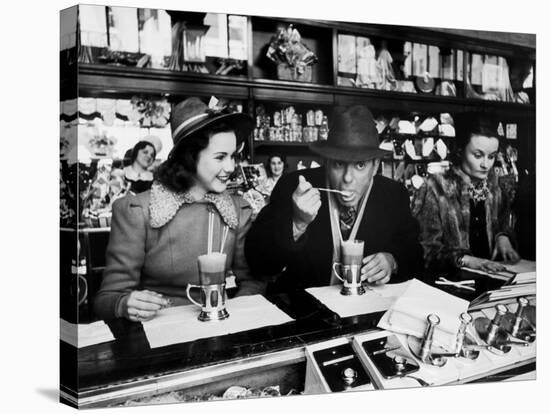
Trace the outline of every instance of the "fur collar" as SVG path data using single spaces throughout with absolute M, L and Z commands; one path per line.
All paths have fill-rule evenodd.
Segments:
M 190 204 L 197 202 L 190 193 L 176 193 L 170 190 L 161 184 L 155 181 L 152 186 L 149 208 L 150 216 L 150 223 L 153 228 L 159 228 L 165 225 L 174 217 L 181 206 L 185 204 Z M 236 229 L 238 224 L 237 214 L 235 206 L 229 194 L 225 192 L 220 194 L 214 193 L 207 193 L 201 201 L 205 201 L 214 205 L 224 222 L 232 229 Z

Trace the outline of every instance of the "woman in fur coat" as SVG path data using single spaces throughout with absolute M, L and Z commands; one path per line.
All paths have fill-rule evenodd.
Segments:
M 487 115 L 468 113 L 458 115 L 455 120 L 457 147 L 456 160 L 452 168 L 443 174 L 430 175 L 415 197 L 413 213 L 420 223 L 421 231 L 421 241 L 424 251 L 426 269 L 432 271 L 448 271 L 454 268 L 466 267 L 491 272 L 504 271 L 504 265 L 495 259 L 510 262 L 518 262 L 519 256 L 512 244 L 514 238 L 510 222 L 510 201 L 508 192 L 503 191 L 493 168 L 499 149 L 498 121 Z

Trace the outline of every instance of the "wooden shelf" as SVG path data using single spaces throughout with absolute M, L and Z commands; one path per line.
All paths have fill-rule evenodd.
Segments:
M 207 97 L 212 95 L 234 99 L 252 99 L 263 101 L 310 103 L 320 105 L 331 105 L 335 104 L 348 105 L 359 103 L 367 104 L 376 111 L 386 110 L 429 113 L 458 112 L 469 110 L 489 110 L 513 117 L 535 113 L 535 105 L 440 96 L 323 85 L 296 82 L 201 74 L 163 70 L 93 64 L 79 64 L 78 69 L 78 82 L 79 94 L 87 96 L 110 94 L 163 94 L 179 96 L 198 96 Z
M 254 147 L 257 149 L 263 147 L 275 147 L 302 148 L 308 148 L 311 143 L 309 142 L 291 142 L 271 141 L 254 141 Z

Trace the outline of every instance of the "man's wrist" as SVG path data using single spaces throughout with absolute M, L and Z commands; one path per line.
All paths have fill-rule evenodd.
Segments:
M 307 229 L 307 224 L 299 222 L 296 222 L 294 219 L 292 222 L 292 227 L 293 237 L 294 241 L 296 241 L 304 234 Z

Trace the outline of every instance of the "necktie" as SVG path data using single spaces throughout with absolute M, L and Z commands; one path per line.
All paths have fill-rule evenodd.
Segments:
M 352 207 L 345 209 L 340 210 L 340 224 L 342 235 L 346 238 L 349 236 L 357 215 L 356 209 Z

